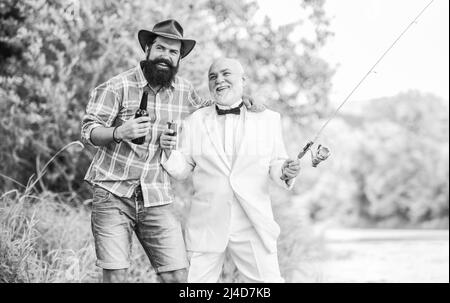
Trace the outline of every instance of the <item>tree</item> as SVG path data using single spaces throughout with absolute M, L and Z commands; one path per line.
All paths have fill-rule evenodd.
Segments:
M 190 79 L 206 98 L 206 72 L 214 57 L 223 56 L 237 57 L 245 64 L 249 75 L 250 94 L 260 97 L 268 96 L 263 102 L 283 112 L 296 121 L 298 116 L 322 112 L 326 107 L 331 71 L 326 63 L 316 54 L 329 34 L 323 8 L 323 1 L 307 1 L 299 2 L 305 10 L 311 11 L 310 18 L 275 30 L 267 19 L 262 25 L 251 20 L 258 7 L 254 1 L 181 0 L 169 1 L 162 0 L 144 1 L 60 1 L 6 0 L 1 2 L 0 29 L 1 68 L 0 73 L 0 93 L 1 101 L 0 134 L 2 138 L 0 162 L 0 173 L 8 178 L 0 177 L 0 187 L 5 189 L 18 186 L 12 179 L 25 185 L 33 173 L 38 172 L 57 151 L 70 142 L 79 139 L 80 121 L 87 103 L 90 90 L 111 77 L 136 65 L 144 57 L 136 38 L 138 29 L 149 28 L 158 21 L 173 17 L 183 24 L 186 35 L 199 41 L 195 51 L 182 63 L 181 75 Z M 82 180 L 94 150 L 88 148 L 81 152 L 70 149 L 65 151 L 53 161 L 39 185 L 42 189 L 48 189 L 59 192 L 86 192 Z M 311 22 L 317 29 L 316 40 L 310 41 L 296 37 L 294 41 L 292 35 L 295 29 L 302 22 Z M 297 102 L 300 95 L 307 95 L 308 102 L 301 104 Z
M 319 220 L 339 217 L 345 225 L 402 227 L 413 226 L 448 227 L 449 203 L 449 127 L 448 107 L 445 102 L 433 95 L 412 91 L 395 96 L 373 100 L 364 103 L 360 116 L 341 115 L 341 119 L 335 127 L 328 129 L 329 135 L 328 139 L 333 138 L 335 154 L 323 168 L 321 176 L 307 182 L 311 189 L 304 198 L 309 201 L 312 215 Z

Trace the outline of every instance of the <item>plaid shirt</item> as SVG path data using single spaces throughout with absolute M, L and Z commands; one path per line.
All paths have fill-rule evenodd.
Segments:
M 159 144 L 159 138 L 163 130 L 167 128 L 167 122 L 172 120 L 179 124 L 187 116 L 200 107 L 212 105 L 211 101 L 201 99 L 197 94 L 192 84 L 180 77 L 176 77 L 169 88 L 161 89 L 157 94 L 151 90 L 148 95 L 148 111 L 152 120 L 152 126 L 143 145 L 136 145 L 126 141 L 119 143 L 112 142 L 104 146 L 99 147 L 84 179 L 92 185 L 97 185 L 120 197 L 131 197 L 136 187 L 141 184 L 145 207 L 168 204 L 174 201 L 169 177 L 160 164 L 161 156 L 161 150 Z M 148 83 L 144 76 L 140 64 L 134 68 L 121 74 L 98 86 L 92 91 L 82 123 L 81 137 L 83 142 L 93 145 L 90 136 L 92 130 L 97 127 L 114 127 L 134 118 L 135 113 L 139 107 L 144 88 Z

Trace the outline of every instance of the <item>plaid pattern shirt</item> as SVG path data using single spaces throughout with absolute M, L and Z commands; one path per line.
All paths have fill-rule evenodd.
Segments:
M 148 95 L 148 104 L 147 108 L 152 122 L 150 133 L 146 136 L 144 145 L 138 145 L 125 141 L 118 143 L 112 142 L 104 146 L 99 147 L 85 176 L 85 180 L 93 185 L 97 185 L 120 197 L 130 198 L 137 186 L 141 185 L 144 201 L 146 207 L 168 204 L 174 201 L 169 177 L 160 164 L 162 151 L 159 145 L 159 138 L 163 130 L 167 128 L 167 121 L 173 121 L 179 124 L 187 116 L 200 107 L 212 105 L 212 101 L 201 99 L 197 94 L 192 84 L 181 77 L 176 77 L 169 88 L 162 89 L 156 93 L 151 89 Z M 92 91 L 85 115 L 83 116 L 81 134 L 82 141 L 93 146 L 90 136 L 92 130 L 97 127 L 114 127 L 134 118 L 135 113 L 139 107 L 144 88 L 148 84 L 139 65 L 134 68 L 121 74 L 98 86 Z

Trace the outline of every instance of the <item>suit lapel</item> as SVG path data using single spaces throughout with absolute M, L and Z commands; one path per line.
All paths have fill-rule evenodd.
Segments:
M 215 115 L 215 109 L 213 106 L 212 109 L 204 118 L 204 123 L 207 133 L 212 144 L 216 150 L 217 153 L 219 157 L 222 161 L 226 168 L 228 169 L 227 173 L 232 170 L 231 169 L 231 164 L 226 155 L 225 154 L 220 138 L 221 138 L 218 132 L 216 116 Z

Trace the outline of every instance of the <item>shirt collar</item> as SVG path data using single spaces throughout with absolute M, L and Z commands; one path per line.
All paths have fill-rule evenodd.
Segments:
M 220 105 L 216 103 L 217 107 L 222 110 L 226 110 L 237 107 L 239 106 L 241 102 L 243 102 L 241 98 L 239 101 L 235 103 L 230 106 Z
M 145 77 L 143 73 L 142 68 L 140 63 L 138 63 L 138 64 L 136 67 L 136 74 L 138 87 L 141 88 L 146 87 L 144 86 L 148 85 L 148 82 Z M 171 88 L 174 89 L 175 89 L 177 78 L 177 76 L 175 76 L 171 83 Z

